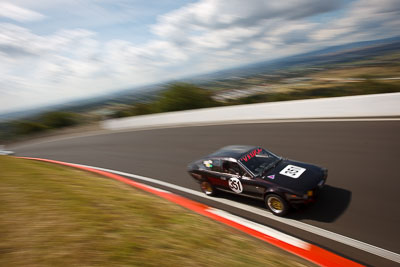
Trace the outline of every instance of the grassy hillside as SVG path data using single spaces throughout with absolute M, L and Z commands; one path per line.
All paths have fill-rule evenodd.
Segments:
M 4 156 L 0 156 L 0 266 L 69 266 L 73 265 L 86 266 L 303 266 L 311 264 L 260 241 L 159 198 L 132 188 L 124 184 L 82 171 L 56 165 Z

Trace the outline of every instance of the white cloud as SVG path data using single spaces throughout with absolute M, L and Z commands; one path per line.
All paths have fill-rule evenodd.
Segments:
M 359 41 L 366 40 L 376 39 L 399 35 L 400 33 L 400 2 L 397 0 L 383 0 L 379 1 L 375 0 L 360 0 L 353 3 L 347 10 L 342 18 L 338 18 L 327 25 L 322 25 L 319 30 L 315 31 L 312 35 L 312 38 L 317 41 L 326 41 L 335 40 L 343 42 Z
M 242 40 L 250 38 L 261 32 L 261 28 L 257 27 L 250 28 L 236 27 L 232 27 L 230 28 L 213 30 L 200 35 L 189 37 L 190 42 L 198 48 L 202 48 L 223 49 L 229 47 L 233 43 L 237 42 L 241 42 Z
M 17 6 L 13 4 L 5 2 L 0 2 L 0 17 L 8 18 L 19 22 L 26 22 L 40 20 L 44 18 L 45 16 L 37 12 Z
M 254 0 L 250 2 L 237 0 L 230 1 L 216 0 L 204 0 L 183 7 L 160 17 L 157 24 L 152 26 L 152 31 L 161 39 L 167 41 L 176 46 L 188 54 L 188 58 L 202 57 L 202 60 L 217 60 L 214 54 L 225 58 L 219 62 L 229 62 L 229 64 L 236 64 L 262 60 L 258 57 L 264 53 L 264 59 L 270 59 L 285 55 L 292 50 L 285 46 L 295 43 L 307 42 L 310 37 L 309 32 L 316 28 L 315 23 L 303 21 L 304 17 L 321 14 L 340 8 L 343 1 L 334 1 L 324 2 L 311 0 L 303 1 L 294 0 L 284 1 L 270 1 Z M 236 60 L 227 59 L 228 55 L 233 56 Z M 220 67 L 231 67 L 227 64 L 221 64 Z M 277 51 L 272 52 L 272 48 L 279 47 Z M 228 51 L 238 51 L 238 55 Z

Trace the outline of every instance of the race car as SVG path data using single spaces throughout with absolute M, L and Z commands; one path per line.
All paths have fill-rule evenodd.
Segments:
M 220 190 L 249 197 L 262 199 L 269 210 L 274 214 L 279 216 L 283 216 L 287 214 L 291 207 L 295 207 L 315 201 L 319 191 L 324 185 L 327 179 L 327 169 L 310 164 L 291 160 L 278 156 L 271 152 L 259 146 L 232 145 L 223 148 L 188 165 L 188 172 L 200 185 L 201 190 L 207 195 L 212 196 L 216 195 Z

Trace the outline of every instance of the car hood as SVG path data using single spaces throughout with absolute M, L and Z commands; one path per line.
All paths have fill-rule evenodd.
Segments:
M 291 160 L 287 159 L 283 159 L 272 169 L 267 172 L 263 178 L 264 180 L 270 181 L 280 186 L 285 187 L 299 193 L 303 194 L 310 190 L 315 188 L 324 178 L 324 169 L 314 165 L 306 163 Z

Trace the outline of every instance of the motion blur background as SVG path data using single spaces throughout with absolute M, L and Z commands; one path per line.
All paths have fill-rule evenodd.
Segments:
M 55 129 L 80 125 L 79 130 L 96 129 L 96 122 L 110 118 L 218 106 L 310 98 L 394 92 L 400 91 L 400 4 L 399 0 L 297 1 L 231 1 L 213 0 L 191 1 L 124 1 L 93 1 L 49 1 L 45 0 L 31 1 L 0 1 L 0 144 L 17 141 L 33 135 L 47 135 Z
M 304 240 L 355 261 L 373 266 L 398 266 L 400 259 L 398 196 L 399 180 L 397 167 L 400 156 L 400 104 L 400 0 L 345 0 L 329 1 L 307 0 L 204 0 L 196 1 L 174 0 L 34 0 L 0 1 L 0 154 L 45 158 L 94 166 L 123 172 L 152 178 L 159 183 L 137 180 L 169 191 Z M 165 266 L 296 266 L 311 265 L 289 254 L 271 254 L 274 248 L 173 205 L 128 187 L 71 169 L 0 155 L 0 265 L 41 266 L 75 265 L 96 266 L 142 265 Z M 188 163 L 223 146 L 233 144 L 259 145 L 283 156 L 329 168 L 329 177 L 318 201 L 311 207 L 278 219 L 267 211 L 264 204 L 235 195 L 211 199 L 199 192 L 199 186 L 186 172 Z M 301 119 L 266 123 L 270 119 Z M 290 100 L 327 98 L 307 101 Z M 276 102 L 257 105 L 245 104 Z

